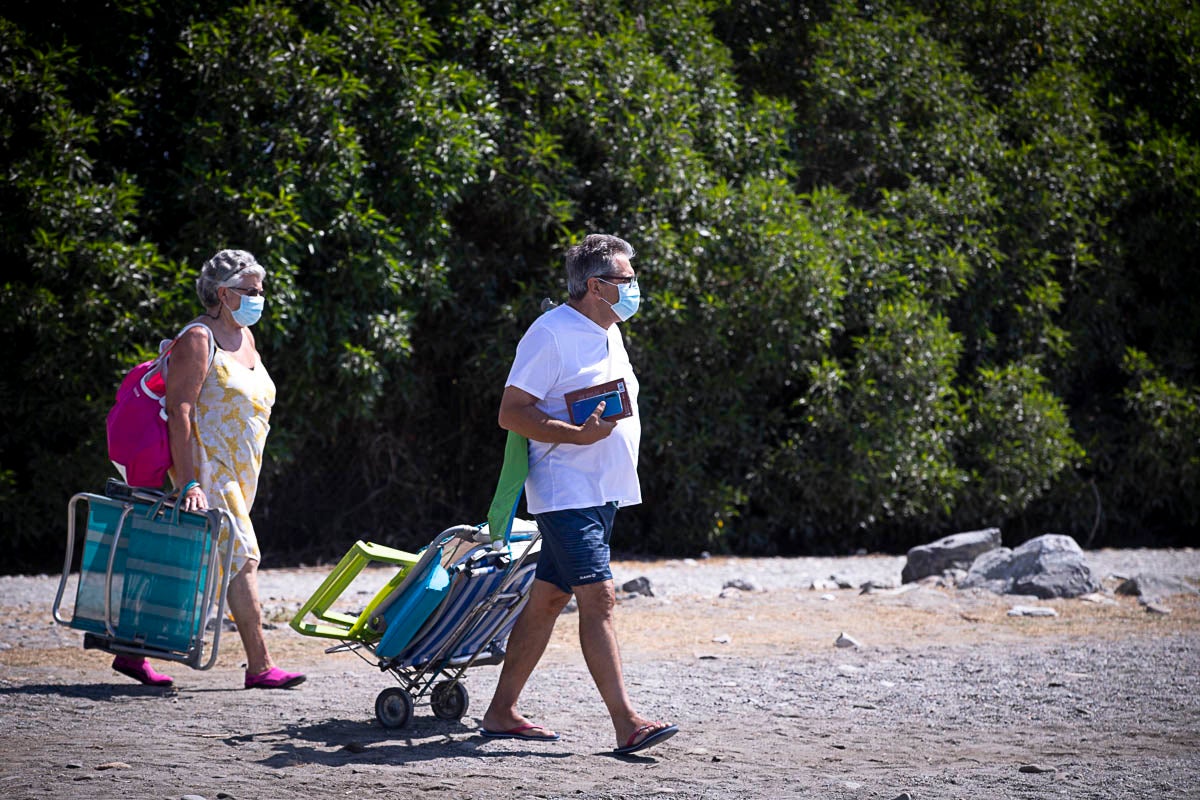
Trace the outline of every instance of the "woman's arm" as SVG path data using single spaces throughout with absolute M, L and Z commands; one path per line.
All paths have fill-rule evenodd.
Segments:
M 209 367 L 210 341 L 211 333 L 206 327 L 194 327 L 185 332 L 175 344 L 170 354 L 167 378 L 166 403 L 168 434 L 173 466 L 174 479 L 181 488 L 198 479 L 193 454 L 192 440 L 197 400 Z M 197 484 L 186 492 L 183 499 L 183 510 L 189 511 L 208 509 L 207 497 Z

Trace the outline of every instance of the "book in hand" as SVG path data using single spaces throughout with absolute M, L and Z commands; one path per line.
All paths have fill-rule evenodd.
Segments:
M 598 385 L 566 393 L 564 396 L 572 424 L 579 425 L 590 416 L 601 401 L 606 402 L 602 417 L 613 421 L 633 416 L 633 410 L 624 379 L 616 379 Z

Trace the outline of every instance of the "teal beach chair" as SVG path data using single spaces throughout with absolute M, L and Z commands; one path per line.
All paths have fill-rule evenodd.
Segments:
M 232 527 L 232 521 L 224 510 L 211 510 L 202 514 L 181 512 L 176 494 L 132 488 L 110 480 L 104 495 L 78 493 L 68 503 L 68 529 L 64 565 L 52 610 L 54 621 L 84 632 L 84 646 L 117 654 L 150 657 L 179 662 L 196 669 L 211 669 L 218 655 L 221 625 L 215 625 L 210 644 L 206 639 L 207 621 L 223 617 L 231 568 L 232 547 L 218 547 L 222 525 Z M 76 529 L 81 503 L 86 506 L 86 524 L 74 601 L 69 614 L 62 606 L 74 564 Z

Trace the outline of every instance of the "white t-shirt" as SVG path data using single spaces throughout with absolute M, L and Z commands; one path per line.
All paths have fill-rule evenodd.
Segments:
M 564 394 L 622 377 L 625 381 L 634 415 L 617 421 L 614 431 L 607 437 L 590 445 L 550 444 L 530 440 L 530 473 L 524 486 L 529 514 L 596 506 L 615 501 L 622 507 L 642 502 L 637 467 L 641 428 L 637 405 L 638 385 L 617 325 L 603 328 L 565 303 L 539 316 L 521 339 L 506 383 L 539 398 L 536 407 L 555 419 L 569 421 Z

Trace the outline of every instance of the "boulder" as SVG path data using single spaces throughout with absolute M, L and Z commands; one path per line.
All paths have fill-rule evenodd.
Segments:
M 1138 596 L 1147 601 L 1152 602 L 1176 595 L 1198 593 L 1197 587 L 1187 582 L 1184 578 L 1173 575 L 1165 575 L 1146 573 L 1139 573 L 1123 580 L 1116 590 L 1117 594 Z
M 948 570 L 958 569 L 967 570 L 979 555 L 1000 547 L 1001 537 L 999 528 L 990 528 L 982 530 L 956 533 L 928 544 L 916 546 L 908 551 L 906 563 L 900 576 L 903 583 L 915 582 L 929 576 L 937 576 Z
M 1076 597 L 1099 590 L 1102 586 L 1086 562 L 1083 551 L 1072 537 L 1056 534 L 1046 534 L 1030 540 L 1014 549 L 1003 548 L 980 555 L 972 565 L 965 579 L 959 584 L 960 588 L 982 588 L 1001 594 L 1031 595 L 1039 598 Z

